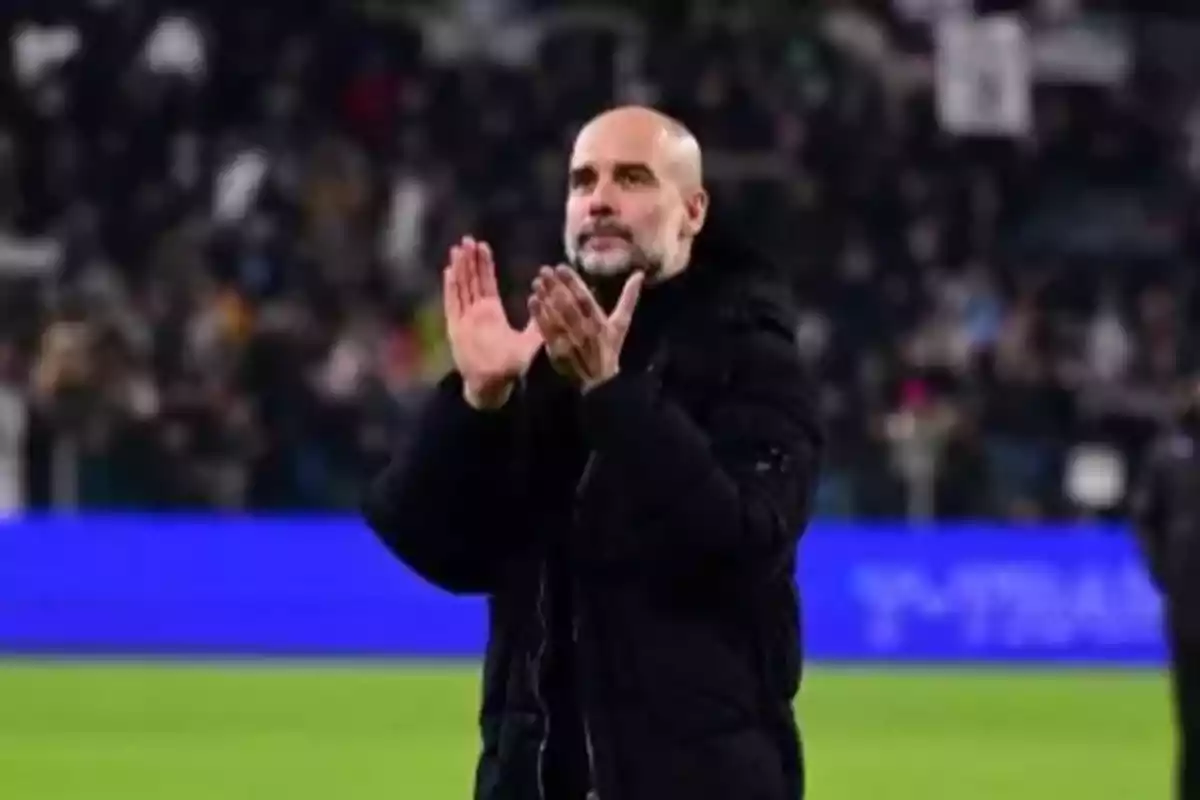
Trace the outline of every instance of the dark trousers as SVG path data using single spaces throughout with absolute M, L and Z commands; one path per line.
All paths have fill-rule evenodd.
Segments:
M 1200 800 L 1200 639 L 1173 637 L 1173 665 L 1172 674 L 1174 707 L 1178 739 L 1176 784 L 1178 800 Z

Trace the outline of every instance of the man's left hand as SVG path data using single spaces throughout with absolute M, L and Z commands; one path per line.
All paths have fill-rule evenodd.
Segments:
M 606 314 L 578 274 L 569 267 L 560 266 L 555 269 L 543 267 L 534 281 L 533 294 L 529 300 L 529 312 L 542 333 L 549 357 L 557 370 L 578 385 L 585 393 L 614 377 L 619 372 L 621 351 L 629 330 L 645 277 L 638 271 L 628 279 L 612 314 Z

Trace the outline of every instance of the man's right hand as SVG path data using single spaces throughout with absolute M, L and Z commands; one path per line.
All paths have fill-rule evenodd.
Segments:
M 522 332 L 514 329 L 507 317 L 499 295 L 492 252 L 488 244 L 467 237 L 451 249 L 449 261 L 443 273 L 444 304 L 449 342 L 454 362 L 463 380 L 464 399 L 474 408 L 483 410 L 499 408 L 506 403 L 516 382 L 527 369 L 544 340 L 532 320 Z

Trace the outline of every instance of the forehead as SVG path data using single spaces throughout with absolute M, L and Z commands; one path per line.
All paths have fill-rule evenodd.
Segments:
M 616 122 L 603 122 L 586 127 L 577 138 L 572 152 L 570 165 L 572 169 L 588 166 L 601 169 L 617 164 L 646 164 L 658 172 L 663 171 L 668 157 L 667 137 L 660 127 L 641 124 L 623 124 Z

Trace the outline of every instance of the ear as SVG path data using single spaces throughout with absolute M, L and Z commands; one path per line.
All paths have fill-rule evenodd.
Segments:
M 684 198 L 685 217 L 684 222 L 684 232 L 690 238 L 696 237 L 704 226 L 709 206 L 709 194 L 702 188 L 698 188 Z

